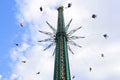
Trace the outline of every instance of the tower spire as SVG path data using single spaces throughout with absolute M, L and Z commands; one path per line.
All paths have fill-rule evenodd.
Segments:
M 57 9 L 58 11 L 58 18 L 57 29 L 55 41 L 56 42 L 56 46 L 55 59 L 54 74 L 54 80 L 71 80 L 70 72 L 69 63 L 68 53 L 67 42 L 67 37 L 65 27 L 64 21 L 63 6 L 61 6 Z

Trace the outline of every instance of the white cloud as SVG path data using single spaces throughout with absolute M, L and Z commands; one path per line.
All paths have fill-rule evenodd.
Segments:
M 2 80 L 2 75 L 0 75 L 0 80 Z
M 46 75 L 50 76 L 49 72 L 51 72 L 51 76 L 53 75 L 52 72 L 53 74 L 53 69 L 50 69 L 53 68 L 53 57 L 50 55 L 53 55 L 47 52 L 43 52 L 42 50 L 43 48 L 41 46 L 37 45 L 33 46 L 30 46 L 32 47 L 28 50 L 27 51 L 26 53 L 24 52 L 25 55 L 27 53 L 28 53 L 26 57 L 27 58 L 23 58 L 26 56 L 22 55 L 17 57 L 19 57 L 19 60 L 16 64 L 14 68 L 13 66 L 15 74 L 12 74 L 11 80 L 17 79 L 20 80 L 27 80 L 38 79 L 40 78 L 42 80 L 46 80 L 45 77 L 46 79 L 45 75 Z M 27 63 L 23 63 L 20 61 L 25 60 L 26 62 Z M 39 72 L 40 70 L 40 75 L 35 74 L 38 72 Z M 51 68 L 48 68 L 48 66 L 51 67 Z
M 13 80 L 17 79 L 18 76 L 16 74 L 12 74 L 10 80 Z
M 75 35 L 85 35 L 87 39 L 76 40 L 77 43 L 82 45 L 84 47 L 80 49 L 73 46 L 71 46 L 75 54 L 76 55 L 72 55 L 70 52 L 69 55 L 70 60 L 71 76 L 75 74 L 75 80 L 119 80 L 120 78 L 119 76 L 120 72 L 119 57 L 120 49 L 119 51 L 120 46 L 120 42 L 115 42 L 120 40 L 119 39 L 118 37 L 113 37 L 116 39 L 112 39 L 112 36 L 114 36 L 118 33 L 116 33 L 112 24 L 110 25 L 109 24 L 108 18 L 104 18 L 103 16 L 106 16 L 108 10 L 107 10 L 106 6 L 109 6 L 108 2 L 101 1 L 95 0 L 91 1 L 77 0 L 65 0 L 67 1 L 59 0 L 53 0 L 52 2 L 49 0 L 48 1 L 42 0 L 16 0 L 18 11 L 16 15 L 18 20 L 18 22 L 22 22 L 25 24 L 29 31 L 24 33 L 23 34 L 23 42 L 21 42 L 21 46 L 17 48 L 13 48 L 11 56 L 15 63 L 12 67 L 13 69 L 13 74 L 11 74 L 11 80 L 31 80 L 35 79 L 46 80 L 52 80 L 53 78 L 54 66 L 54 57 L 52 57 L 52 52 L 54 52 L 50 49 L 44 52 L 43 49 L 46 43 L 39 43 L 36 41 L 47 38 L 48 37 L 38 32 L 38 30 L 49 31 L 51 31 L 47 24 L 45 23 L 46 19 L 52 25 L 56 28 L 57 24 L 57 12 L 56 7 L 63 4 L 66 7 L 68 2 L 72 2 L 72 7 L 64 10 L 65 23 L 67 24 L 71 17 L 72 19 L 73 17 L 73 21 L 71 24 L 70 29 L 72 29 L 78 27 L 81 25 L 84 27 L 79 31 L 74 34 Z M 109 38 L 105 40 L 102 35 L 106 32 L 109 33 Z M 92 20 L 91 16 L 93 13 L 97 13 L 97 18 Z M 39 8 L 41 5 L 43 8 L 43 12 L 39 12 Z M 90 65 L 93 69 L 92 72 L 89 72 L 89 69 Z M 101 53 L 104 53 L 105 57 L 103 58 L 101 57 Z M 21 63 L 22 59 L 26 61 L 26 63 Z M 39 71 L 40 71 L 40 75 L 35 74 Z M 108 27 L 106 27 L 106 25 L 111 27 L 110 28 L 109 30 Z M 106 12 L 101 13 L 102 10 Z M 104 6 L 101 5 L 103 4 Z

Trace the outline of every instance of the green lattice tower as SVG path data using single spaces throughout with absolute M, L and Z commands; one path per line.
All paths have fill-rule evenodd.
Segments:
M 70 72 L 69 61 L 68 54 L 67 41 L 67 37 L 65 27 L 64 21 L 63 6 L 62 6 L 57 9 L 58 11 L 58 20 L 57 29 L 55 41 L 56 43 L 56 47 L 55 58 L 54 73 L 54 80 L 71 80 Z

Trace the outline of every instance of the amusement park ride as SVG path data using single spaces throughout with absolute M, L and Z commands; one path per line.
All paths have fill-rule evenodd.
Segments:
M 55 44 L 55 48 L 53 54 L 54 55 L 55 53 L 55 58 L 54 73 L 54 80 L 71 80 L 70 69 L 69 64 L 68 49 L 73 55 L 74 53 L 68 44 L 69 42 L 69 44 L 79 47 L 79 48 L 83 47 L 79 45 L 72 40 L 83 38 L 86 38 L 82 36 L 73 36 L 71 35 L 83 27 L 81 26 L 79 27 L 70 31 L 68 31 L 71 21 L 72 23 L 72 18 L 69 22 L 65 27 L 64 18 L 64 14 L 63 12 L 64 8 L 65 7 L 61 6 L 57 8 L 58 12 L 58 19 L 57 26 L 57 30 L 55 30 L 55 28 L 50 25 L 46 20 L 46 22 L 52 30 L 53 32 L 54 33 L 42 31 L 39 30 L 39 32 L 50 36 L 49 38 L 43 40 L 37 41 L 40 42 L 49 42 L 47 41 L 51 42 L 44 50 L 48 49 L 49 48 Z M 71 6 L 69 3 L 69 7 Z

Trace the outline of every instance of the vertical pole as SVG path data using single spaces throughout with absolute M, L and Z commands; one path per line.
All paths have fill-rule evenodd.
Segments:
M 65 27 L 64 20 L 63 11 L 63 7 L 62 6 L 58 8 L 58 22 L 57 27 L 56 40 L 55 38 L 56 42 L 56 49 L 55 58 L 54 73 L 54 80 L 71 80 L 70 72 L 69 63 L 68 52 L 67 43 L 67 39 Z

